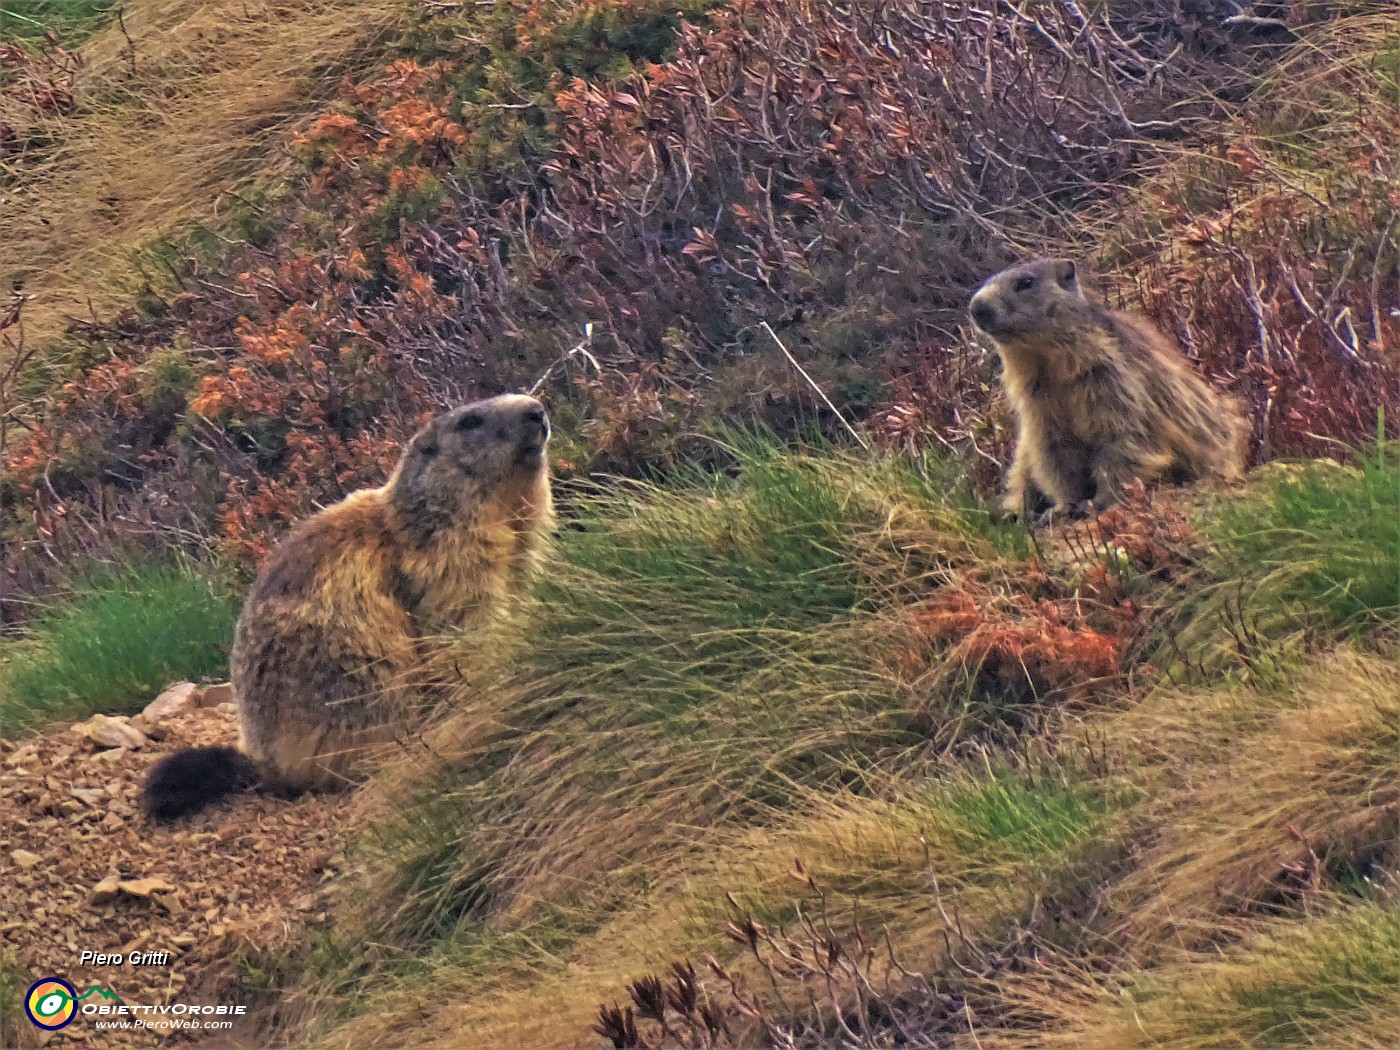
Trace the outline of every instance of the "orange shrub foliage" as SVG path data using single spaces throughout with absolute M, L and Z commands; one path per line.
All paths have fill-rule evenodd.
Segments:
M 972 584 L 943 592 L 930 601 L 910 608 L 905 626 L 907 647 L 898 659 L 900 672 L 912 681 L 932 671 L 943 674 L 949 666 L 959 668 L 975 682 L 979 691 L 1028 698 L 1080 698 L 1093 688 L 1119 684 L 1125 671 L 1125 653 L 1134 618 L 1124 618 L 1118 631 L 1091 626 L 1080 603 L 1072 599 L 1036 599 L 1024 594 L 1000 594 L 983 585 Z
M 425 16 L 404 41 L 420 53 L 341 93 L 293 142 L 299 165 L 286 200 L 239 216 L 248 238 L 186 251 L 166 288 L 154 285 L 122 316 L 76 327 L 64 389 L 25 419 L 28 435 L 8 448 L 4 531 L 39 560 L 60 561 L 119 532 L 124 542 L 202 545 L 253 558 L 294 518 L 352 488 L 381 481 L 392 451 L 435 406 L 531 383 L 592 329 L 587 373 L 571 358 L 549 393 L 570 400 L 595 466 L 628 471 L 679 454 L 708 417 L 754 418 L 782 429 L 829 418 L 756 322 L 768 319 L 846 414 L 864 415 L 895 392 L 911 404 L 885 414 L 900 439 L 973 442 L 994 460 L 1001 447 L 985 368 L 951 365 L 967 290 L 1007 256 L 1004 242 L 1045 243 L 1062 235 L 1063 205 L 1087 199 L 1131 167 L 1143 138 L 1161 130 L 1163 108 L 1234 72 L 1246 54 L 1215 12 L 1163 21 L 1142 5 L 1114 5 L 1086 20 L 1067 7 L 1040 4 L 1033 13 L 975 0 L 977 18 L 949 5 L 755 0 L 730 10 L 706 0 L 508 0 Z M 1114 71 L 1103 78 L 1078 75 L 1083 62 Z
M 1069 563 L 1051 572 L 1038 556 L 999 570 L 978 568 L 907 610 L 900 624 L 893 658 L 899 675 L 909 683 L 945 678 L 951 671 L 963 675 L 977 692 L 1000 698 L 1080 700 L 1101 689 L 1120 690 L 1129 673 L 1153 674 L 1152 666 L 1142 663 L 1139 640 L 1144 637 L 1156 607 L 1143 597 L 1176 580 L 1200 560 L 1206 547 L 1179 510 L 1152 500 L 1140 489 L 1091 521 L 1046 534 L 1042 542 L 1060 550 L 1055 559 Z

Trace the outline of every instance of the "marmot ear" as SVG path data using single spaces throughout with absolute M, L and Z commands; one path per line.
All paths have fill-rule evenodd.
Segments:
M 439 443 L 436 425 L 430 424 L 418 432 L 411 441 L 411 448 L 425 456 L 432 456 L 437 454 L 439 450 Z
M 1068 289 L 1073 289 L 1076 285 L 1077 272 L 1076 264 L 1072 261 L 1067 260 L 1060 263 L 1058 277 L 1059 283 L 1064 287 Z

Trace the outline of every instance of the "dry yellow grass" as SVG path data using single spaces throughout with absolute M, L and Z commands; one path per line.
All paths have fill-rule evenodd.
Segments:
M 979 765 L 930 781 L 899 776 L 873 798 L 813 790 L 799 811 L 729 832 L 698 828 L 690 846 L 672 850 L 650 880 L 599 870 L 591 895 L 566 894 L 551 877 L 538 884 L 576 903 L 516 899 L 509 912 L 481 923 L 482 940 L 464 960 L 460 943 L 421 961 L 414 977 L 372 985 L 362 1014 L 308 1044 L 320 1047 L 597 1047 L 589 1028 L 601 1002 L 629 1002 L 627 982 L 712 952 L 754 993 L 820 1004 L 830 988 L 785 979 L 781 992 L 722 931 L 738 906 L 768 924 L 792 923 L 795 902 L 812 911 L 820 885 L 839 925 L 857 904 L 867 930 L 886 930 L 902 965 L 957 982 L 929 875 L 938 875 L 944 901 L 979 945 L 995 945 L 1023 920 L 1026 903 L 1046 894 L 1062 909 L 1077 891 L 1108 890 L 1100 929 L 1119 919 L 1122 948 L 1095 960 L 1042 945 L 1037 966 L 974 978 L 964 987 L 973 1033 L 959 1046 L 981 1050 L 1068 1047 L 1108 1050 L 1163 1045 L 1188 1050 L 1247 1045 L 1383 1047 L 1400 1008 L 1400 972 L 1389 952 L 1400 940 L 1393 904 L 1339 899 L 1335 874 L 1309 887 L 1318 862 L 1369 853 L 1393 839 L 1400 732 L 1400 671 L 1391 660 L 1342 649 L 1277 691 L 1163 690 L 1131 708 L 1083 715 L 1126 778 L 1148 792 L 1148 804 L 1066 803 L 1065 789 L 1037 774 L 1021 780 Z M 1147 831 L 1121 878 L 1114 871 L 1125 835 Z M 1292 915 L 1263 919 L 1253 902 L 1270 895 Z M 1285 882 L 1306 907 L 1274 892 Z M 713 994 L 719 983 L 702 968 L 701 979 Z M 521 841 L 521 854 L 533 856 L 540 843 Z M 997 786 L 1031 784 L 1031 795 Z
M 734 913 L 725 896 L 729 892 L 760 915 L 804 895 L 804 887 L 793 875 L 793 857 L 801 856 L 813 878 L 827 884 L 877 878 L 895 892 L 862 895 L 867 914 L 879 914 L 883 902 L 902 910 L 919 901 L 932 905 L 918 889 L 926 883 L 916 810 L 906 807 L 826 800 L 817 811 L 783 829 L 757 830 L 704 846 L 697 843 L 690 856 L 675 857 L 674 871 L 687 873 L 673 878 L 636 900 L 574 946 L 556 955 L 517 945 L 517 961 L 494 972 L 443 965 L 432 973 L 433 1003 L 424 1002 L 421 987 L 405 988 L 373 1001 L 364 1016 L 335 1031 L 318 1046 L 337 1047 L 372 1045 L 383 1048 L 518 1046 L 557 1048 L 598 1045 L 588 1029 L 602 1000 L 627 1000 L 626 983 L 649 972 L 663 973 L 670 962 L 688 954 L 698 963 L 708 951 L 744 969 L 719 933 Z M 427 1012 L 432 1023 L 409 1026 L 404 1019 Z
M 217 218 L 221 197 L 251 176 L 279 164 L 283 131 L 332 89 L 341 75 L 379 60 L 376 44 L 409 9 L 397 0 L 137 0 L 125 5 L 125 34 L 114 24 L 80 49 L 84 67 L 76 77 L 74 111 L 65 116 L 40 114 L 12 99 L 0 99 L 0 122 L 14 125 L 23 140 L 45 143 L 0 161 L 0 289 L 35 296 L 25 312 L 29 339 L 42 341 L 61 333 L 69 316 L 84 317 L 114 303 L 116 289 L 130 272 L 129 253 L 161 236 Z
M 1393 877 L 1400 790 L 1400 669 L 1391 657 L 1359 654 L 1348 646 L 1310 664 L 1280 690 L 1163 689 L 1124 711 L 1091 713 L 1085 720 L 1130 767 L 1128 773 L 1152 798 L 1138 817 L 1143 846 L 1133 852 L 1131 869 L 1105 886 L 1106 942 L 1117 945 L 1103 961 L 1050 952 L 1030 971 L 1003 975 L 991 995 L 999 1013 L 955 1044 L 965 1050 L 1130 1050 L 1136 1046 L 1197 1050 L 1232 1047 L 1393 1047 L 1400 1022 L 1400 916 Z
M 672 962 L 715 955 L 746 990 L 758 993 L 776 1011 L 778 999 L 820 1001 L 844 996 L 821 981 L 793 984 L 775 995 L 753 956 L 721 933 L 729 922 L 749 913 L 768 926 L 798 927 L 797 908 L 839 936 L 857 913 L 863 928 L 883 946 L 886 932 L 901 964 L 919 970 L 942 965 L 949 943 L 958 939 L 939 912 L 940 903 L 957 916 L 960 931 L 993 939 L 1019 919 L 1027 901 L 1053 888 L 1066 892 L 1065 865 L 1103 831 L 1097 813 L 1079 812 L 1057 830 L 1033 829 L 1029 841 L 1010 840 L 988 830 L 978 812 L 966 813 L 958 800 L 995 800 L 999 775 L 976 769 L 938 785 L 914 780 L 891 786 L 887 801 L 812 791 L 809 806 L 777 827 L 760 827 L 703 840 L 672 858 L 669 875 L 615 910 L 603 924 L 556 953 L 533 946 L 527 925 L 505 954 L 480 967 L 447 957 L 430 964 L 432 977 L 372 998 L 363 1016 L 329 1033 L 317 1047 L 439 1048 L 445 1050 L 508 1045 L 544 1050 L 599 1046 L 589 1029 L 602 1002 L 629 1002 L 627 984 L 647 974 L 665 975 Z M 871 980 L 907 984 L 906 976 L 882 954 L 870 968 Z M 701 982 L 713 992 L 723 984 L 702 966 Z
M 965 1050 L 1125 1050 L 1153 1047 L 1162 1050 L 1220 1050 L 1249 1047 L 1305 1047 L 1371 1050 L 1394 1047 L 1400 1027 L 1400 913 L 1390 884 L 1376 888 L 1374 899 L 1327 897 L 1305 921 L 1292 918 L 1264 923 L 1235 920 L 1227 928 L 1238 943 L 1226 950 L 1188 954 L 1167 966 L 1106 976 L 1074 965 L 1047 968 L 1009 983 L 1007 1001 L 1016 1005 L 1018 1021 L 1031 1023 L 976 1031 L 957 1045 Z
M 1139 952 L 1156 952 L 1214 941 L 1226 917 L 1296 898 L 1338 864 L 1392 854 L 1400 802 L 1400 670 L 1390 661 L 1342 652 L 1313 667 L 1280 694 L 1253 691 L 1164 693 L 1125 715 L 1107 731 L 1129 748 L 1168 757 L 1166 775 L 1154 775 L 1160 794 L 1152 819 L 1160 830 L 1109 898 L 1122 919 L 1120 937 Z

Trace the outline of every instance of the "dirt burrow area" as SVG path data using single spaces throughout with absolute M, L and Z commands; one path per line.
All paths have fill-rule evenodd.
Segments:
M 0 972 L 19 982 L 18 997 L 40 977 L 62 977 L 82 996 L 95 986 L 102 988 L 81 1001 L 73 1023 L 52 1033 L 34 1027 L 16 1002 L 19 1047 L 51 1045 L 101 1048 L 144 1047 L 195 1041 L 214 1045 L 250 1046 L 237 1036 L 250 1022 L 216 1014 L 208 1020 L 234 1020 L 228 1032 L 181 1027 L 98 1029 L 104 1017 L 82 1008 L 121 1004 L 171 1008 L 127 1015 L 159 1021 L 207 1020 L 188 1006 L 237 1006 L 241 994 L 249 1016 L 255 1011 L 238 979 L 244 962 L 300 942 L 306 925 L 324 918 L 333 879 L 345 864 L 340 842 L 346 796 L 310 794 L 292 802 L 252 793 L 234 796 L 174 825 L 154 825 L 140 810 L 140 790 L 149 768 L 162 756 L 185 747 L 236 743 L 236 714 L 225 687 L 199 687 L 185 682 L 130 719 L 99 715 L 85 723 L 57 727 L 18 741 L 0 741 Z M 86 952 L 122 957 L 119 964 L 98 965 Z

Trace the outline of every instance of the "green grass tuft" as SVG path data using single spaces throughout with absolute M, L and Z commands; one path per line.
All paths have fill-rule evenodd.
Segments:
M 9 39 L 40 40 L 51 33 L 66 45 L 73 45 L 99 28 L 117 5 L 110 0 L 0 0 L 0 41 Z
M 1393 623 L 1400 609 L 1400 448 L 1383 446 L 1349 471 L 1322 462 L 1308 463 L 1268 484 L 1263 508 L 1233 502 L 1224 506 L 1214 537 L 1245 578 L 1261 581 L 1254 602 L 1271 604 L 1324 627 Z
M 13 956 L 8 952 L 0 955 L 0 1047 L 18 1046 L 21 1035 L 22 1001 L 23 993 L 31 979 Z
M 1186 595 L 1176 627 L 1174 655 L 1185 655 L 1191 667 L 1243 663 L 1257 681 L 1285 681 L 1298 658 L 1320 639 L 1354 637 L 1393 627 L 1400 616 L 1400 447 L 1383 444 L 1348 467 L 1325 461 L 1271 464 L 1241 499 L 1222 501 L 1200 526 L 1218 549 L 1208 573 L 1213 579 Z
M 1271 935 L 1227 953 L 1218 961 L 1169 971 L 1176 980 L 1149 978 L 1125 996 L 1133 1005 L 1130 1027 L 1140 1034 L 1130 1045 L 1179 1047 L 1236 1046 L 1302 1047 L 1359 1045 L 1356 1032 L 1382 1035 L 1400 998 L 1400 911 L 1392 902 L 1339 905 L 1335 911 L 1303 924 L 1278 924 Z
M 1110 801 L 1095 785 L 1076 783 L 1059 770 L 1051 770 L 1034 777 L 1016 776 L 1004 771 L 949 795 L 944 803 L 958 821 L 952 835 L 959 848 L 970 855 L 993 853 L 1028 860 L 1058 854 L 1084 841 L 1100 827 L 1110 811 Z
M 228 648 L 238 611 L 236 595 L 192 571 L 158 566 L 133 566 L 122 570 L 96 572 L 74 589 L 69 597 L 38 615 L 29 626 L 27 638 L 8 646 L 8 661 L 0 671 L 0 731 L 10 734 L 54 720 L 84 717 L 95 712 L 116 713 L 136 711 L 170 681 L 225 674 Z

